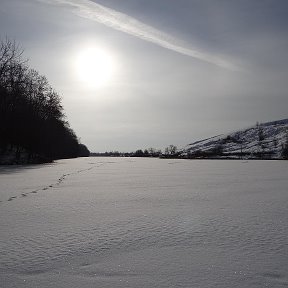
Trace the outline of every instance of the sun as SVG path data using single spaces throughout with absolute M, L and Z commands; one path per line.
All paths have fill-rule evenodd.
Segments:
M 116 66 L 115 60 L 112 53 L 102 48 L 96 47 L 89 47 L 80 51 L 76 60 L 76 71 L 78 75 L 78 79 L 82 82 L 89 87 L 98 87 L 107 85 L 111 82 L 115 72 Z

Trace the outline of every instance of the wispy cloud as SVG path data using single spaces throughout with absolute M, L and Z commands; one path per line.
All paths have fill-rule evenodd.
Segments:
M 112 28 L 134 36 L 141 39 L 155 44 L 178 53 L 188 56 L 231 70 L 240 70 L 237 66 L 230 62 L 222 58 L 198 49 L 194 49 L 182 44 L 180 40 L 166 33 L 144 23 L 130 16 L 99 4 L 88 0 L 38 0 L 38 1 L 56 5 L 67 6 L 73 8 L 74 13 L 79 16 L 105 25 Z

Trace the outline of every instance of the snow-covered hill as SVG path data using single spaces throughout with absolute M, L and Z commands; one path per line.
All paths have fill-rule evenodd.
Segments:
M 288 130 L 288 119 L 258 124 L 253 127 L 227 134 L 223 134 L 195 142 L 188 145 L 183 149 L 182 155 L 191 158 L 225 157 L 234 158 L 254 158 L 277 159 L 281 158 L 281 154 L 284 146 L 287 140 Z

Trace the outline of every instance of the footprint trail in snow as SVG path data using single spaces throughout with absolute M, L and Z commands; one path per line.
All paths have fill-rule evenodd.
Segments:
M 29 196 L 31 194 L 36 194 L 42 191 L 46 191 L 54 188 L 58 186 L 63 183 L 66 179 L 67 177 L 83 173 L 89 171 L 93 169 L 98 168 L 106 164 L 115 163 L 113 162 L 101 162 L 97 163 L 88 163 L 91 164 L 97 164 L 95 165 L 85 169 L 78 170 L 74 172 L 63 174 L 56 182 L 46 186 L 45 187 L 30 191 L 30 192 L 21 193 L 20 195 L 11 196 L 7 201 L 11 202 L 12 201 L 16 199 L 17 199 Z M 0 204 L 2 202 L 1 200 Z

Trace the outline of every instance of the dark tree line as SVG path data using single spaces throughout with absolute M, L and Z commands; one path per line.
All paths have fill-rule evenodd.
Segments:
M 151 147 L 147 149 L 141 150 L 143 149 L 137 149 L 136 151 L 130 152 L 125 152 L 113 151 L 101 153 L 102 152 L 97 152 L 91 153 L 91 156 L 115 157 L 151 157 L 160 158 L 158 157 L 165 158 L 175 158 L 179 156 L 181 152 L 177 152 L 177 147 L 174 145 L 170 145 L 166 148 L 164 154 L 160 149 L 156 149 Z
M 33 162 L 34 158 L 43 161 L 49 161 L 55 159 L 76 157 L 89 155 L 89 151 L 84 145 L 79 143 L 77 137 L 65 119 L 60 97 L 57 93 L 49 84 L 45 76 L 40 75 L 37 71 L 30 69 L 26 62 L 22 57 L 23 52 L 15 42 L 6 39 L 0 42 L 0 154 L 15 153 L 15 157 L 16 161 L 25 155 L 27 162 Z

